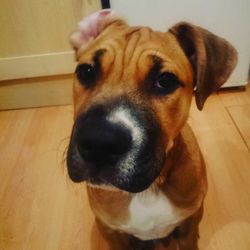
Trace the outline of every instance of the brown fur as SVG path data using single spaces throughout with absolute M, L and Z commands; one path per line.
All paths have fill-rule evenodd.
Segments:
M 129 216 L 128 210 L 124 209 L 128 207 L 131 200 L 131 196 L 126 192 L 114 189 L 115 190 L 107 190 L 100 187 L 100 188 L 94 187 L 96 188 L 91 188 L 91 186 L 88 186 L 87 188 L 89 199 L 90 205 L 93 211 L 97 214 L 101 213 L 104 221 L 109 220 L 113 220 L 121 224 L 125 223 L 128 220 Z M 123 211 L 122 213 L 120 212 Z

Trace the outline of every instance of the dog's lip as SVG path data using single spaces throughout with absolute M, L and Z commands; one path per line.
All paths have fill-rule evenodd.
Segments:
M 69 176 L 72 181 L 76 183 L 78 183 L 82 182 L 86 180 L 86 177 L 83 175 L 79 175 L 79 172 L 78 171 L 74 171 L 70 170 L 71 171 L 68 171 Z
M 82 159 L 77 148 L 76 144 L 71 144 L 71 149 L 70 153 L 78 160 L 71 161 L 68 167 L 68 172 L 71 180 L 76 183 L 84 182 L 85 181 L 90 184 L 94 186 L 114 188 L 119 190 L 133 193 L 137 193 L 143 191 L 149 187 L 157 177 L 157 176 L 152 177 L 152 182 L 144 183 L 143 181 L 139 181 L 140 185 L 136 185 L 137 180 L 131 182 L 129 181 L 124 181 L 122 177 L 126 178 L 118 173 L 120 172 L 115 172 L 116 167 L 110 165 L 103 167 L 98 166 L 94 166 Z M 160 166 L 164 166 L 166 158 L 166 152 L 159 158 L 163 158 L 159 162 Z M 161 168 L 159 165 L 159 174 L 160 174 Z M 150 171 L 150 168 L 147 170 Z
M 83 172 L 79 169 L 80 168 L 76 169 L 73 168 L 68 171 L 70 177 L 73 182 L 78 183 L 86 181 L 88 183 L 93 186 L 98 187 L 107 187 L 117 189 L 123 191 L 134 193 L 142 192 L 143 191 L 149 187 L 154 181 L 157 177 L 153 178 L 153 182 L 146 185 L 142 185 L 139 189 L 138 187 L 134 188 L 133 189 L 133 185 L 131 182 L 131 187 L 128 183 L 128 185 L 124 185 L 119 181 L 119 177 L 115 176 L 113 172 L 112 176 L 108 175 L 107 177 L 107 168 L 105 168 L 105 171 L 98 171 L 98 169 L 94 172 L 87 172 L 80 174 L 79 173 L 79 172 Z M 87 163 L 83 161 L 82 160 L 81 164 L 84 165 L 93 170 L 94 168 L 92 167 Z M 166 158 L 164 156 L 161 162 L 162 167 L 165 163 Z M 160 174 L 161 170 L 160 170 L 158 174 Z
M 92 177 L 87 180 L 87 184 L 93 187 L 98 188 L 96 187 L 100 188 L 104 188 L 106 189 L 108 188 L 114 190 L 112 189 L 123 191 L 125 191 L 117 187 L 111 183 L 100 177 Z
M 98 185 L 101 184 L 108 184 L 108 182 L 102 178 L 98 176 L 94 177 L 92 177 L 87 180 L 89 182 L 92 184 Z

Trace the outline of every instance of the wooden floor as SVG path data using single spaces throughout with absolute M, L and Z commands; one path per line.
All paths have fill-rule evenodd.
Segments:
M 89 250 L 92 246 L 97 244 L 101 250 L 106 249 L 101 239 L 92 226 L 94 218 L 90 210 L 86 196 L 84 184 L 72 184 L 67 177 L 64 161 L 64 153 L 67 145 L 72 124 L 72 109 L 70 106 L 52 107 L 0 112 L 0 250 Z M 246 92 L 224 92 L 212 96 L 205 105 L 205 109 L 200 113 L 193 104 L 189 121 L 193 127 L 206 161 L 209 180 L 209 190 L 205 203 L 205 214 L 201 226 L 200 249 L 205 250 L 250 250 L 250 88 L 248 87 Z

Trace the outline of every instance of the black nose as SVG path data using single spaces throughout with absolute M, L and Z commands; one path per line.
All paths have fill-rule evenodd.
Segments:
M 78 150 L 82 158 L 86 161 L 94 165 L 112 165 L 118 162 L 131 148 L 132 143 L 132 139 L 130 130 L 121 125 L 112 123 L 108 121 L 103 117 L 99 117 L 95 115 L 89 114 L 83 119 L 77 122 L 81 123 L 77 132 L 76 139 Z

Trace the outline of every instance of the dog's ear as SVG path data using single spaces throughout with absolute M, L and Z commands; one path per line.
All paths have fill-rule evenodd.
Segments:
M 105 9 L 94 13 L 84 18 L 79 22 L 77 27 L 75 31 L 70 35 L 70 42 L 72 46 L 75 50 L 77 55 L 80 49 L 82 50 L 83 49 L 102 32 L 107 26 L 115 21 L 120 19 L 119 17 L 113 10 L 109 9 Z M 119 21 L 122 22 L 122 20 Z
M 196 103 L 199 110 L 202 110 L 204 104 L 207 98 L 212 92 L 217 90 L 220 86 L 224 84 L 230 75 L 237 63 L 237 52 L 227 41 L 219 37 L 204 29 L 185 22 L 182 22 L 177 24 L 170 29 L 170 32 L 175 35 L 191 64 L 194 72 L 194 82 Z

